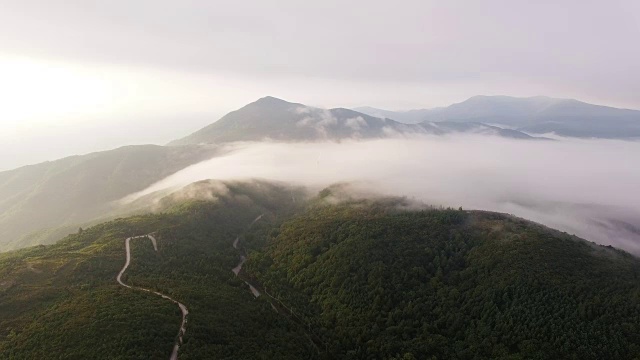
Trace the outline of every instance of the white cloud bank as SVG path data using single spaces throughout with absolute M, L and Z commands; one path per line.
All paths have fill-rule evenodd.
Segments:
M 136 197 L 170 187 L 182 186 L 203 179 L 236 180 L 256 178 L 289 182 L 318 188 L 337 182 L 355 182 L 369 189 L 387 194 L 407 196 L 430 204 L 508 212 L 560 229 L 603 244 L 610 244 L 640 254 L 640 189 L 639 142 L 579 140 L 549 141 L 520 141 L 484 136 L 428 137 L 334 143 L 238 143 L 230 145 L 230 152 L 187 168 L 132 196 Z

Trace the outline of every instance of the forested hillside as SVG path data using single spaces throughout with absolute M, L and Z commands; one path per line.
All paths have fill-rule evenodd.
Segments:
M 640 261 L 627 253 L 598 245 L 508 215 L 485 212 L 431 208 L 394 198 L 359 200 L 339 197 L 335 186 L 306 201 L 304 190 L 261 182 L 235 183 L 199 182 L 162 201 L 163 213 L 119 219 L 80 231 L 53 245 L 33 247 L 0 255 L 0 359 L 166 359 L 171 352 L 182 317 L 177 305 L 152 293 L 126 288 L 115 281 L 125 261 L 125 238 L 152 233 L 159 243 L 157 253 L 147 238 L 131 239 L 131 264 L 122 277 L 125 283 L 165 294 L 189 307 L 189 315 L 179 359 L 554 359 L 632 359 L 640 357 Z M 248 257 L 237 278 L 232 271 L 246 253 Z M 254 286 L 261 295 L 255 298 L 245 280 Z
M 507 215 L 457 210 L 400 211 L 402 203 L 363 202 L 317 207 L 287 222 L 272 234 L 265 251 L 253 252 L 246 270 L 261 281 L 270 294 L 286 303 L 326 342 L 336 358 L 355 359 L 375 358 L 436 359 L 560 359 L 631 359 L 640 357 L 640 261 L 626 253 L 597 245 Z
M 188 201 L 174 207 L 166 213 L 115 220 L 83 231 L 50 246 L 40 246 L 3 254 L 0 258 L 0 359 L 168 359 L 181 321 L 180 311 L 174 304 L 153 294 L 128 289 L 116 284 L 116 275 L 125 262 L 124 241 L 126 237 L 154 232 L 158 242 L 158 253 L 154 252 L 150 242 L 138 238 L 131 241 L 132 263 L 123 278 L 127 283 L 160 291 L 186 304 L 190 312 L 183 346 L 180 350 L 180 359 L 289 359 L 312 358 L 317 354 L 312 343 L 296 324 L 277 314 L 263 298 L 254 298 L 245 283 L 234 276 L 231 270 L 238 261 L 238 254 L 232 245 L 235 238 L 243 233 L 254 218 L 262 213 L 265 224 L 274 221 L 291 207 L 291 190 L 265 184 L 214 186 L 217 201 Z

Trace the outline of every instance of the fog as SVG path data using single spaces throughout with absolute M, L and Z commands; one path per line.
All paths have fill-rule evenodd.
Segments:
M 434 205 L 490 210 L 514 214 L 582 237 L 602 244 L 615 246 L 640 254 L 640 169 L 637 165 L 640 142 L 588 140 L 536 141 L 510 140 L 496 137 L 475 135 L 448 137 L 423 137 L 320 143 L 236 143 L 229 146 L 225 154 L 187 168 L 128 198 L 130 200 L 163 189 L 183 186 L 203 179 L 240 180 L 254 178 L 288 182 L 317 189 L 338 182 L 350 182 L 360 187 L 387 195 L 400 195 Z

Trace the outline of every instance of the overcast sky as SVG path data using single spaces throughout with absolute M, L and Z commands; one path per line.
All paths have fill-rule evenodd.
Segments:
M 112 0 L 18 1 L 0 0 L 0 170 L 38 161 L 133 143 L 162 143 L 184 135 L 257 98 L 270 95 L 321 107 L 370 105 L 394 110 L 448 105 L 478 94 L 502 94 L 518 96 L 548 95 L 622 107 L 640 109 L 640 0 L 577 1 L 426 1 L 302 1 Z

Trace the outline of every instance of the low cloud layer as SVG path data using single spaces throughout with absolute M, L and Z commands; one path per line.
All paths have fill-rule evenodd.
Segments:
M 153 185 L 130 199 L 171 187 L 183 186 L 203 179 L 238 180 L 255 178 L 288 182 L 318 188 L 338 182 L 353 182 L 364 188 L 387 194 L 404 196 L 435 205 L 491 210 L 510 213 L 548 225 L 602 244 L 615 246 L 640 254 L 640 169 L 637 165 L 640 142 L 577 140 L 549 141 L 521 141 L 485 136 L 425 137 L 409 138 L 332 143 L 235 143 L 226 154 L 189 167 Z

